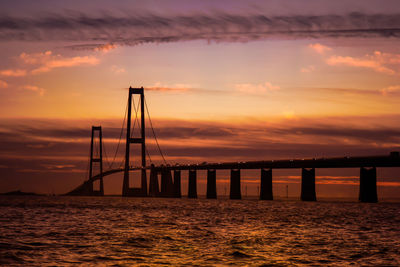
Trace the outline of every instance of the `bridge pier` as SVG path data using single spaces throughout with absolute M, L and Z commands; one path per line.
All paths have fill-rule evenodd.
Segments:
M 155 170 L 154 165 L 151 166 L 150 174 L 149 191 L 149 196 L 154 197 L 159 197 L 160 195 L 158 179 L 158 173 L 156 169 Z
M 231 169 L 231 173 L 230 188 L 230 199 L 241 199 L 241 193 L 240 176 L 240 169 L 234 170 L 235 169 Z
M 141 196 L 147 196 L 147 178 L 146 169 L 143 168 L 141 171 L 141 186 L 140 190 L 141 192 Z
M 207 172 L 207 199 L 215 199 L 217 198 L 216 187 L 216 170 L 212 170 L 208 169 Z
M 162 169 L 161 174 L 161 196 L 164 197 L 173 197 L 174 195 L 174 185 L 172 181 L 171 171 L 166 169 Z
M 217 171 L 215 170 L 207 170 L 207 198 L 217 198 Z
M 360 169 L 360 178 L 359 197 L 359 201 L 361 202 L 374 203 L 378 202 L 377 192 L 376 177 L 376 168 L 374 167 L 370 168 L 370 169 L 362 167 Z
M 304 168 L 302 168 L 302 172 L 301 191 L 301 200 L 304 201 L 316 201 L 315 180 L 315 168 L 308 169 Z
M 260 195 L 260 200 L 273 200 L 273 196 L 272 179 L 272 169 L 267 170 L 263 169 L 261 169 L 261 176 Z
M 188 198 L 197 198 L 197 175 L 196 170 L 189 170 L 188 179 Z
M 181 171 L 179 170 L 174 170 L 174 179 L 173 183 L 174 191 L 174 197 L 177 198 L 181 198 Z

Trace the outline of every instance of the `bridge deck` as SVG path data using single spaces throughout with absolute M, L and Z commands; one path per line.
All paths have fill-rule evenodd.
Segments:
M 302 159 L 284 160 L 254 161 L 240 162 L 213 163 L 209 163 L 178 165 L 166 165 L 154 166 L 155 170 L 160 171 L 163 169 L 172 170 L 202 170 L 213 169 L 217 170 L 242 169 L 290 169 L 313 168 L 349 168 L 372 167 L 400 167 L 400 157 L 397 153 L 393 153 L 388 156 L 349 157 L 325 158 Z M 95 181 L 105 176 L 124 171 L 124 168 L 118 168 L 105 171 L 101 174 L 99 174 L 86 181 L 68 194 L 72 192 L 78 191 L 88 183 Z M 130 167 L 131 171 L 143 169 L 140 167 Z M 146 169 L 151 169 L 151 166 L 147 166 Z
M 162 169 L 173 170 L 202 170 L 213 169 L 217 170 L 242 169 L 289 169 L 312 168 L 349 168 L 372 167 L 400 167 L 400 156 L 396 155 L 384 156 L 352 157 L 321 158 L 305 159 L 280 160 L 258 161 L 237 162 L 215 163 L 188 164 L 164 165 L 156 166 L 154 167 L 158 172 Z M 103 177 L 105 176 L 124 171 L 123 167 L 122 168 L 114 169 L 103 172 Z M 100 178 L 100 173 L 99 175 L 93 176 L 91 180 L 96 180 Z M 141 169 L 141 167 L 131 167 L 130 170 L 132 171 Z M 151 169 L 151 167 L 147 165 L 146 169 Z
M 397 155 L 392 155 L 390 156 L 380 156 L 358 157 L 323 158 L 304 159 L 282 160 L 258 161 L 237 162 L 217 163 L 209 163 L 180 165 L 166 166 L 156 166 L 156 169 L 166 168 L 170 170 L 195 170 L 218 169 L 278 169 L 307 168 L 348 168 L 371 167 L 400 167 L 400 157 Z

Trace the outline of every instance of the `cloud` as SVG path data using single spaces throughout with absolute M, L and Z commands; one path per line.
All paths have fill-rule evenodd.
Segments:
M 43 53 L 34 53 L 32 54 L 22 53 L 19 58 L 25 63 L 29 65 L 35 65 L 35 68 L 31 72 L 32 74 L 36 74 L 50 71 L 55 68 L 70 67 L 78 66 L 83 65 L 96 65 L 100 63 L 99 59 L 93 56 L 85 56 L 81 57 L 79 56 L 67 58 L 60 55 L 54 55 L 51 51 L 47 51 Z
M 8 88 L 8 83 L 4 81 L 0 80 L 0 88 Z
M 26 85 L 21 88 L 27 90 L 31 91 L 36 92 L 41 96 L 43 96 L 45 92 L 45 89 L 41 88 L 37 86 L 31 85 Z
M 333 50 L 330 47 L 323 45 L 319 43 L 314 43 L 316 44 L 309 44 L 309 47 L 315 51 L 320 54 L 323 54 L 328 51 Z
M 315 88 L 298 88 L 301 90 L 307 90 L 312 91 L 315 93 L 320 93 L 318 92 L 325 93 L 329 93 L 337 95 L 337 94 L 344 95 L 349 95 L 366 96 L 370 95 L 374 96 L 375 95 L 377 96 L 382 94 L 381 91 L 377 90 L 360 89 L 356 88 L 322 88 L 324 87 L 317 88 L 313 87 Z
M 0 70 L 0 74 L 1 76 L 14 77 L 19 77 L 28 75 L 26 70 L 18 69 L 7 69 L 5 70 Z
M 315 66 L 311 65 L 309 66 L 303 68 L 302 67 L 300 71 L 303 73 L 309 73 L 314 71 L 315 70 Z
M 250 84 L 246 83 L 240 84 L 236 84 L 234 85 L 236 92 L 238 92 L 248 94 L 264 94 L 268 92 L 275 91 L 280 89 L 280 87 L 269 82 L 266 82 L 262 84 Z
M 331 156 L 385 154 L 399 149 L 400 129 L 394 125 L 399 125 L 400 117 L 390 119 L 383 117 L 349 117 L 344 122 L 342 118 L 323 118 L 319 120 L 307 118 L 299 118 L 289 121 L 284 119 L 274 123 L 256 122 L 249 120 L 244 124 L 214 122 L 153 119 L 155 131 L 160 143 L 161 147 L 167 156 L 195 161 L 199 158 L 203 161 L 220 160 L 229 161 L 239 158 L 243 160 L 269 159 L 302 157 L 314 157 L 318 155 Z M 86 157 L 90 142 L 90 122 L 61 120 L 1 120 L 0 137 L 0 155 L 20 155 L 26 157 L 66 155 L 66 157 L 73 156 Z M 120 134 L 120 120 L 111 120 L 103 124 L 103 137 L 108 152 L 112 154 L 117 145 Z M 157 150 L 149 128 L 145 130 L 148 135 L 147 147 L 151 155 L 157 154 Z M 382 123 L 387 119 L 389 123 Z
M 364 68 L 371 69 L 377 72 L 381 73 L 390 74 L 388 75 L 400 74 L 397 70 L 400 66 L 400 54 L 383 53 L 379 51 L 376 51 L 371 55 L 368 54 L 363 57 L 339 56 L 334 55 L 326 59 L 326 64 L 333 66 L 346 66 Z
M 146 91 L 168 92 L 179 93 L 187 92 L 192 91 L 196 91 L 201 89 L 194 88 L 193 85 L 189 84 L 182 84 L 178 83 L 169 85 L 167 84 L 163 84 L 160 82 L 156 82 L 156 83 L 150 86 L 146 87 Z
M 299 118 L 294 121 L 281 120 L 273 122 L 267 119 L 261 122 L 247 119 L 245 123 L 172 120 L 152 118 L 161 148 L 169 164 L 190 162 L 197 163 L 205 161 L 216 162 L 280 159 L 346 156 L 388 155 L 390 151 L 399 151 L 400 116 L 390 117 L 357 117 L 319 118 Z M 2 119 L 0 121 L 0 164 L 8 167 L 2 170 L 2 180 L 14 181 L 15 177 L 25 177 L 24 173 L 29 172 L 29 180 L 25 184 L 34 185 L 41 179 L 64 181 L 68 186 L 63 187 L 61 192 L 65 192 L 81 183 L 87 173 L 88 154 L 90 149 L 91 120 L 41 119 Z M 110 119 L 102 121 L 104 144 L 107 154 L 103 154 L 105 160 L 111 161 L 120 135 L 121 120 Z M 153 161 L 157 164 L 161 163 L 150 129 L 146 129 L 147 137 L 147 149 Z M 340 182 L 340 172 L 325 175 L 317 174 L 318 182 L 329 180 L 338 184 L 344 184 L 352 177 L 344 177 Z M 124 146 L 120 146 L 116 161 L 118 166 L 124 159 Z M 294 180 L 289 174 L 284 176 L 276 174 L 274 182 L 285 179 Z M 385 179 L 385 182 L 398 182 L 394 172 L 393 178 Z M 108 169 L 108 165 L 105 161 L 103 168 Z M 138 162 L 136 156 L 133 165 Z M 244 179 L 249 178 L 243 174 Z
M 97 52 L 101 52 L 106 53 L 116 48 L 117 46 L 113 44 L 110 43 L 110 44 L 99 45 L 94 48 L 93 50 Z
M 111 71 L 112 72 L 116 74 L 124 73 L 126 71 L 123 67 L 119 67 L 115 65 L 114 65 L 110 67 Z
M 400 14 L 379 14 L 351 13 L 343 15 L 308 15 L 272 16 L 251 13 L 239 15 L 216 11 L 212 13 L 194 13 L 182 15 L 173 15 L 165 16 L 148 13 L 136 14 L 132 12 L 128 15 L 121 16 L 106 14 L 94 16 L 82 13 L 45 15 L 41 17 L 19 17 L 3 16 L 0 20 L 0 40 L 38 41 L 43 40 L 47 41 L 56 40 L 73 41 L 100 42 L 104 44 L 135 45 L 146 43 L 160 43 L 196 40 L 239 42 L 273 38 L 309 38 L 332 37 L 373 37 L 400 38 Z M 89 48 L 94 44 L 88 44 Z
M 391 86 L 381 89 L 380 91 L 383 96 L 386 96 L 400 93 L 400 85 L 394 85 L 396 86 Z

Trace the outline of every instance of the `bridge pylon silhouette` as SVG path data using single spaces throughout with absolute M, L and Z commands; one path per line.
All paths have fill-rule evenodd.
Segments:
M 122 196 L 132 196 L 143 197 L 147 196 L 147 189 L 146 166 L 146 156 L 145 133 L 145 108 L 144 91 L 143 87 L 139 88 L 135 88 L 129 87 L 128 106 L 127 122 L 126 131 L 126 141 L 125 162 L 123 184 L 122 192 Z M 141 144 L 141 188 L 130 188 L 129 182 L 130 178 L 130 173 L 129 175 L 130 167 L 130 146 L 133 144 Z M 134 133 L 131 128 L 132 110 L 132 99 L 133 95 L 140 95 L 140 137 L 133 137 Z M 134 123 L 136 123 L 136 117 Z
M 102 134 L 102 130 L 101 126 L 92 126 L 91 137 L 90 150 L 89 171 L 88 175 L 89 175 L 88 179 L 79 187 L 69 193 L 69 195 L 94 196 L 104 196 L 103 169 L 103 147 Z M 94 190 L 94 182 L 99 179 L 99 190 Z M 99 171 L 98 175 L 94 175 L 94 170 L 97 164 Z M 97 136 L 98 142 L 96 142 L 96 132 L 98 133 Z

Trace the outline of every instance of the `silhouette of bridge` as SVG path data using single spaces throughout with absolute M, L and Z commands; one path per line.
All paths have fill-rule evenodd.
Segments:
M 102 130 L 101 126 L 92 126 L 89 175 L 87 181 L 65 195 L 96 196 L 104 196 L 103 177 L 124 171 L 122 196 L 131 197 L 181 197 L 181 171 L 188 171 L 188 198 L 197 198 L 197 170 L 207 170 L 207 198 L 217 198 L 216 181 L 216 170 L 230 170 L 230 199 L 241 199 L 240 169 L 260 169 L 260 192 L 259 199 L 264 200 L 273 200 L 273 182 L 272 169 L 302 169 L 301 184 L 301 201 L 316 201 L 315 180 L 315 168 L 360 168 L 359 198 L 361 202 L 378 202 L 377 191 L 376 167 L 400 167 L 400 159 L 399 152 L 392 152 L 388 155 L 380 156 L 323 158 L 257 161 L 214 163 L 204 162 L 200 164 L 181 164 L 169 165 L 166 161 L 157 140 L 145 99 L 143 87 L 139 88 L 130 87 L 126 112 L 117 149 L 108 170 L 103 171 L 103 157 Z M 151 128 L 160 154 L 165 164 L 146 166 L 146 154 L 150 157 L 146 149 L 145 134 L 145 106 L 149 119 Z M 126 121 L 125 158 L 120 167 L 112 168 L 116 158 L 124 127 Z M 141 166 L 130 166 L 130 146 L 138 143 L 141 147 Z M 129 184 L 130 171 L 141 171 L 141 187 L 132 189 Z M 94 164 L 98 164 L 100 171 L 97 175 L 93 175 Z M 94 190 L 93 183 L 98 180 L 100 181 L 100 190 Z M 138 123 L 139 137 L 134 136 L 135 125 Z M 146 172 L 150 170 L 149 188 L 148 190 Z M 132 102 L 135 113 L 134 122 L 132 127 Z M 140 95 L 137 107 L 133 95 Z M 159 183 L 159 175 L 161 175 L 161 189 Z M 139 107 L 140 109 L 140 120 L 138 119 Z M 94 137 L 98 131 L 98 139 Z

